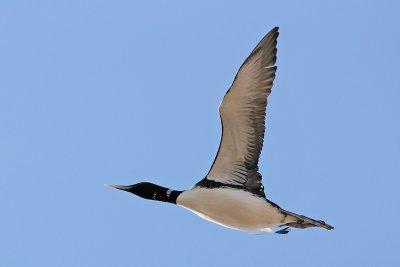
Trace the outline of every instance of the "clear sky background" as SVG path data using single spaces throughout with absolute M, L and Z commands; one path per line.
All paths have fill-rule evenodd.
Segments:
M 328 4 L 321 1 L 195 1 L 50 1 L 0 1 L 0 266 L 269 266 L 399 266 L 400 140 L 400 83 L 399 79 L 400 45 L 399 1 L 332 1 Z M 104 187 L 104 183 L 130 184 L 145 180 L 176 189 L 189 188 L 206 175 L 216 152 L 220 137 L 220 126 L 217 108 L 240 65 L 263 35 L 274 26 L 280 26 L 276 82 L 269 100 L 267 133 L 260 166 L 268 198 L 290 210 L 332 223 L 337 228 L 330 232 L 319 229 L 293 230 L 287 235 L 252 235 L 224 228 L 206 221 L 177 206 L 148 201 Z

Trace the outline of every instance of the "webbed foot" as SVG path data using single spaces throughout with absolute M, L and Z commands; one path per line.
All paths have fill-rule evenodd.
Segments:
M 282 229 L 275 232 L 277 234 L 285 234 L 289 233 L 290 229 L 289 227 L 286 227 Z

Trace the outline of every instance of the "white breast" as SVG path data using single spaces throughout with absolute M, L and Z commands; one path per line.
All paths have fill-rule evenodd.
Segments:
M 177 204 L 189 210 L 203 218 L 226 227 L 249 232 L 270 232 L 272 228 L 280 225 L 286 217 L 280 211 L 271 205 L 264 199 L 245 191 L 226 188 L 220 188 L 210 189 L 197 187 L 183 192 L 177 199 Z

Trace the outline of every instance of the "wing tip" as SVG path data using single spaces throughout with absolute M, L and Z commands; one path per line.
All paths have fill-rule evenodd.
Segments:
M 279 26 L 275 26 L 271 31 L 270 29 L 270 33 L 276 35 L 275 37 L 276 39 L 279 35 Z

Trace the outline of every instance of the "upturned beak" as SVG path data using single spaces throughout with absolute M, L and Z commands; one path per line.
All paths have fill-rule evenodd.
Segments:
M 105 184 L 105 186 L 107 186 L 111 188 L 120 189 L 118 190 L 128 191 L 128 193 L 130 188 L 131 190 L 132 186 L 117 185 L 113 184 Z

